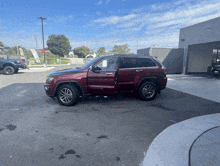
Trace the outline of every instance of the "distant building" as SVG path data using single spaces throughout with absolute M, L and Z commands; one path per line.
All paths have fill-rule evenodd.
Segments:
M 86 57 L 86 58 L 93 57 L 91 58 L 96 58 L 97 56 L 95 52 L 94 51 L 90 51 L 90 52 Z
M 73 57 L 74 56 L 74 52 L 75 51 L 71 50 L 68 55 L 70 56 L 68 57 Z
M 178 48 L 167 48 L 151 47 L 137 50 L 138 55 L 139 54 L 152 55 L 157 57 L 168 69 L 168 73 L 177 73 L 181 72 L 185 74 L 200 73 L 207 73 L 207 68 L 212 65 L 213 58 L 220 61 L 220 34 L 219 30 L 220 24 L 220 17 L 218 17 L 213 19 L 182 28 L 180 29 L 179 36 L 179 44 Z
M 152 46 L 154 47 L 143 48 L 145 49 L 139 49 L 137 50 L 137 54 L 142 54 L 148 56 L 153 56 L 157 58 L 157 59 L 163 63 L 163 64 L 167 69 L 167 73 L 170 74 L 178 74 L 182 73 L 183 63 L 183 49 L 175 48 L 158 47 Z
M 115 51 L 108 51 L 110 52 L 106 52 L 105 55 L 113 55 L 118 53 Z
M 190 73 L 206 73 L 207 71 L 208 66 L 211 66 L 213 54 L 217 53 L 216 54 L 217 58 L 220 59 L 220 33 L 219 29 L 220 25 L 220 17 L 218 17 L 213 19 L 205 21 L 200 23 L 185 27 L 180 29 L 179 38 L 179 48 L 185 49 L 184 50 L 184 61 L 183 66 L 185 74 Z

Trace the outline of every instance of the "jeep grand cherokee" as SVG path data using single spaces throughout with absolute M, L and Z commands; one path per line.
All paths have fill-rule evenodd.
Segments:
M 120 93 L 129 91 L 138 93 L 140 97 L 144 100 L 151 100 L 155 98 L 157 94 L 166 87 L 167 81 L 166 74 L 167 70 L 157 59 L 152 57 L 134 54 L 117 54 L 115 55 L 108 55 L 99 57 L 91 61 L 85 65 L 81 68 L 77 68 L 73 69 L 54 72 L 48 75 L 44 88 L 47 95 L 51 97 L 57 97 L 60 104 L 68 106 L 73 105 L 77 103 L 80 96 L 89 95 L 113 95 L 116 93 Z

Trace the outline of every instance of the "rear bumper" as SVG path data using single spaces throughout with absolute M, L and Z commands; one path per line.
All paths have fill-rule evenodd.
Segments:
M 14 66 L 16 67 L 14 68 L 18 68 L 16 69 L 21 68 L 26 69 L 28 67 L 25 65 L 19 64 Z
M 162 90 L 166 88 L 167 82 L 167 77 L 165 77 L 161 79 L 161 83 L 160 90 Z

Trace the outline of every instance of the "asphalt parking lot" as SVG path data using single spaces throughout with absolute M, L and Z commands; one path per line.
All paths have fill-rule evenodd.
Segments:
M 67 166 L 88 166 L 92 165 L 99 166 L 139 166 L 142 162 L 149 146 L 155 137 L 166 128 L 173 124 L 193 117 L 220 112 L 220 103 L 189 94 L 174 88 L 166 88 L 154 101 L 142 101 L 135 97 L 131 94 L 119 95 L 115 97 L 87 97 L 74 106 L 70 107 L 61 106 L 56 99 L 52 99 L 46 96 L 43 87 L 47 75 L 51 72 L 59 69 L 70 68 L 70 66 L 62 66 L 47 71 L 35 72 L 20 72 L 14 75 L 6 75 L 0 74 L 0 110 L 1 114 L 0 127 L 0 138 L 1 142 L 0 151 L 0 165 L 19 166 L 41 165 L 56 166 L 64 165 Z M 170 82 L 175 81 L 176 78 Z M 171 83 L 168 87 L 173 85 Z

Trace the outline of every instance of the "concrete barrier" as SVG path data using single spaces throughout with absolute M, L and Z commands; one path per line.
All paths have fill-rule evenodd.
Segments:
M 71 64 L 78 65 L 82 65 L 86 64 L 92 60 L 94 59 L 90 58 L 92 59 L 88 58 L 72 58 L 71 60 Z

